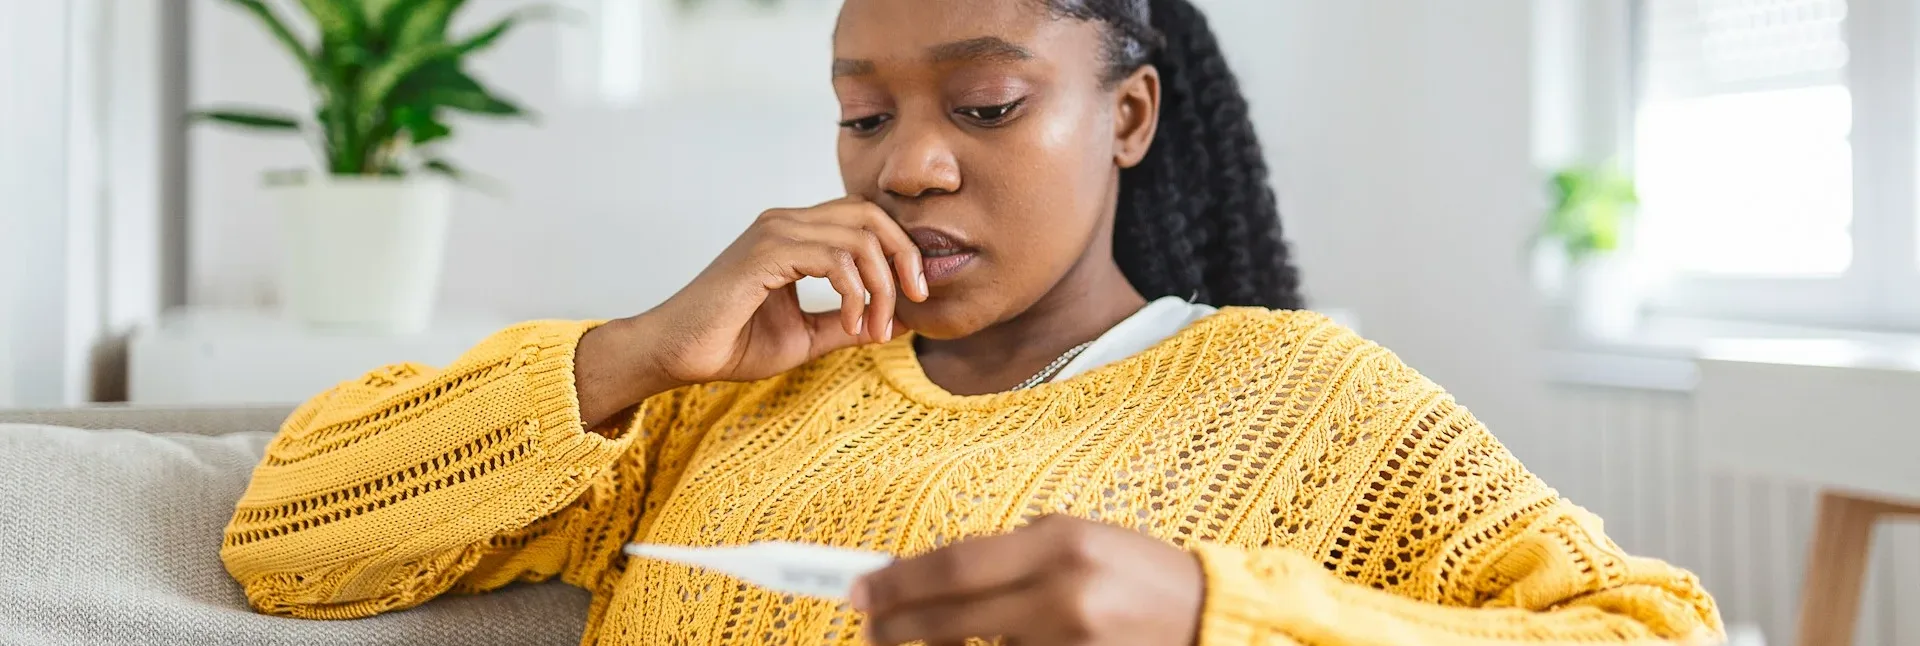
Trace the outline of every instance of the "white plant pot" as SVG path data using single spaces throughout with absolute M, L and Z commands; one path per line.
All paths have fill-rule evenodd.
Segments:
M 1575 331 L 1585 337 L 1605 339 L 1620 338 L 1632 333 L 1639 322 L 1642 294 L 1633 263 L 1625 253 L 1593 255 L 1573 264 L 1568 283 L 1568 302 Z
M 453 186 L 439 179 L 325 176 L 305 184 L 273 188 L 282 203 L 283 270 L 280 296 L 288 316 L 311 326 L 357 331 L 411 334 L 427 328 L 439 286 Z
M 1544 239 L 1534 243 L 1529 261 L 1530 277 L 1532 283 L 1539 295 L 1551 302 L 1557 302 L 1564 297 L 1568 289 L 1571 262 L 1565 249 L 1559 241 L 1551 239 Z

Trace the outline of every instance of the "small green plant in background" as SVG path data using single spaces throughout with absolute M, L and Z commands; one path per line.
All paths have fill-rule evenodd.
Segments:
M 524 108 L 495 94 L 464 70 L 467 59 L 495 43 L 521 21 L 551 13 L 544 7 L 534 7 L 511 14 L 474 33 L 455 37 L 449 33 L 450 21 L 466 0 L 299 0 L 320 39 L 316 44 L 306 44 L 265 0 L 227 0 L 256 18 L 297 61 L 313 92 L 316 105 L 310 122 L 295 114 L 265 109 L 210 109 L 195 114 L 199 118 L 252 129 L 291 133 L 312 132 L 327 172 L 336 175 L 404 176 L 421 170 L 458 178 L 463 174 L 452 163 L 432 154 L 432 146 L 453 134 L 446 118 L 451 111 L 500 118 L 529 118 Z
M 1633 179 L 1615 164 L 1574 165 L 1554 173 L 1550 183 L 1552 201 L 1544 219 L 1541 236 L 1554 241 L 1562 247 L 1569 262 L 1577 263 L 1592 256 L 1617 251 L 1624 245 L 1629 226 L 1639 206 L 1639 200 Z

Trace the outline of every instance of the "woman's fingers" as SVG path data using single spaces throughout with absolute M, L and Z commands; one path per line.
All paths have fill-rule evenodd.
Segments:
M 816 221 L 827 221 L 870 231 L 879 241 L 884 255 L 888 258 L 901 293 L 914 302 L 923 302 L 930 297 L 924 275 L 924 268 L 919 248 L 893 218 L 876 204 L 859 197 L 847 197 L 817 206 L 802 213 L 802 217 Z
M 802 222 L 790 226 L 791 233 L 803 239 L 818 241 L 849 254 L 853 260 L 865 291 L 858 307 L 849 303 L 843 304 L 843 312 L 863 316 L 859 329 L 863 330 L 865 338 L 877 342 L 884 342 L 891 339 L 890 323 L 893 319 L 897 296 L 893 275 L 881 245 L 874 234 L 864 229 L 824 223 Z
M 899 225 L 877 205 L 866 202 L 860 212 L 867 224 L 865 228 L 874 233 L 892 264 L 902 293 L 915 302 L 924 302 L 930 296 L 924 276 L 924 267 L 918 247 Z
M 845 335 L 871 342 L 886 342 L 905 328 L 897 324 L 896 311 L 901 294 L 916 302 L 928 299 L 920 251 L 909 236 L 878 206 L 859 197 L 848 197 L 804 209 L 778 209 L 762 214 L 761 231 L 764 235 L 758 257 L 775 261 L 782 267 L 770 267 L 781 275 L 766 287 L 774 290 L 806 276 L 827 278 L 843 300 L 836 317 Z
M 998 636 L 1010 643 L 1097 643 L 1192 644 L 1205 594 L 1204 574 L 1196 557 L 1180 548 L 1132 530 L 1066 516 L 1046 516 L 1004 535 L 966 540 L 889 565 L 858 580 L 850 593 L 853 609 L 866 613 L 870 640 L 879 644 Z
M 988 638 L 998 636 L 1017 637 L 1026 636 L 1023 632 L 1045 622 L 1036 620 L 1035 613 L 1052 606 L 1044 588 L 1037 585 L 997 589 L 974 597 L 944 599 L 923 605 L 904 608 L 888 614 L 872 617 L 869 622 L 870 641 L 881 646 L 918 641 L 934 644 L 963 643 L 969 637 Z
M 893 333 L 892 322 L 899 292 L 895 287 L 894 277 L 880 243 L 871 231 L 857 230 L 859 241 L 859 266 L 863 279 L 871 289 L 867 313 L 867 327 L 870 338 L 877 342 L 885 342 L 891 340 Z
M 842 306 L 839 316 L 846 333 L 858 337 L 864 332 L 864 314 L 867 298 L 867 290 L 853 253 L 827 242 L 808 240 L 783 233 L 784 239 L 776 243 L 777 248 L 771 255 L 778 265 L 774 270 L 780 273 L 779 280 L 785 281 L 781 288 L 789 286 L 803 277 L 826 278 L 842 298 Z
M 898 561 L 864 577 L 856 584 L 855 609 L 884 616 L 896 608 L 927 604 L 943 598 L 964 598 L 984 594 L 994 589 L 1014 586 L 1047 570 L 1050 564 L 1057 565 L 1061 560 L 1056 544 L 1044 530 L 1030 525 L 1006 534 L 969 538 L 930 552 Z

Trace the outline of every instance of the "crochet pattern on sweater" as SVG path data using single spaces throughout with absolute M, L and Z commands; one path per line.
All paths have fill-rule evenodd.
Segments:
M 1626 553 L 1606 538 L 1596 517 L 1564 500 L 1522 467 L 1463 407 L 1392 354 L 1315 314 L 1230 307 L 1133 356 L 1062 381 L 1000 394 L 957 397 L 928 380 L 908 338 L 845 350 L 765 381 L 694 386 L 659 395 L 606 429 L 582 429 L 572 377 L 575 346 L 592 322 L 532 322 L 499 333 L 444 370 L 409 364 L 386 367 L 313 398 L 292 415 L 268 449 L 226 532 L 221 556 L 258 611 L 299 617 L 351 618 L 417 605 L 445 592 L 471 593 L 557 576 L 594 593 L 584 641 L 608 644 L 859 644 L 860 616 L 841 603 L 780 595 L 696 568 L 621 556 L 626 541 L 709 546 L 788 540 L 915 555 L 969 536 L 1003 533 L 1046 514 L 1066 514 L 1136 529 L 1196 553 L 1207 573 L 1201 644 L 1437 644 L 1631 642 L 1714 637 L 1722 630 L 1715 606 L 1690 573 Z

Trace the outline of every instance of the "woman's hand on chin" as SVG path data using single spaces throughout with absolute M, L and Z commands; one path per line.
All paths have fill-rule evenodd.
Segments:
M 1047 516 L 1008 534 L 964 541 L 892 565 L 860 580 L 853 594 L 853 608 L 867 614 L 868 640 L 887 646 L 921 639 L 934 646 L 963 643 L 968 637 L 1004 638 L 1008 643 L 1167 646 L 1186 646 L 1195 642 L 1205 579 L 1197 558 L 1179 548 L 1131 530 L 1066 516 Z
M 908 235 L 879 206 L 858 197 L 847 197 L 806 208 L 769 210 L 763 214 L 688 285 L 651 311 L 596 328 L 583 337 L 576 361 L 576 382 L 580 388 L 582 416 L 589 426 L 650 396 L 681 385 L 722 381 L 750 381 L 774 376 L 833 351 L 861 343 L 885 342 L 903 330 L 893 312 L 900 295 L 917 302 L 928 299 L 920 252 Z M 805 277 L 826 278 L 843 299 L 841 310 L 812 314 L 801 311 L 795 284 Z
M 895 303 L 901 293 L 918 302 L 927 299 L 919 250 L 901 228 L 877 205 L 855 196 L 807 208 L 767 210 L 683 290 L 655 309 L 636 317 L 650 333 L 658 369 L 677 382 L 748 381 L 774 376 L 830 352 L 863 342 L 884 342 L 896 334 Z M 826 278 L 843 299 L 841 310 L 811 315 L 800 310 L 795 283 L 806 277 Z

